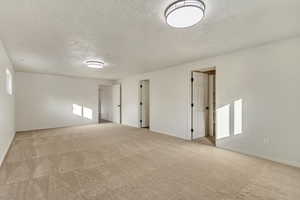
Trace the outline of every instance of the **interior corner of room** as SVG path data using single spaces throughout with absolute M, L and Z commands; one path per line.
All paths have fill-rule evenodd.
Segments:
M 15 133 L 15 94 L 14 90 L 15 84 L 14 86 L 15 80 L 15 72 L 12 64 L 8 56 L 1 40 L 0 41 L 0 86 L 0 100 L 1 98 L 0 105 L 0 167 L 10 146 L 13 140 Z

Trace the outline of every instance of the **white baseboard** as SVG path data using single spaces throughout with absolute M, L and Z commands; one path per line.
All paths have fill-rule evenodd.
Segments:
M 267 160 L 286 165 L 298 168 L 300 168 L 300 163 L 295 161 L 291 161 L 279 159 L 263 155 L 260 155 L 245 151 L 243 151 L 238 149 L 222 147 L 223 146 L 215 146 L 218 148 L 231 151 L 238 153 L 244 154 L 245 155 Z

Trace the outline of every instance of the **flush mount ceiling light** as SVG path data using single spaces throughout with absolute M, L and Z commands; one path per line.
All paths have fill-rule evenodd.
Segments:
M 180 0 L 176 1 L 170 5 L 169 5 L 165 11 L 166 22 L 171 26 L 177 28 L 184 28 L 192 26 L 196 24 L 201 21 L 201 20 L 204 16 L 205 12 L 205 4 L 203 1 L 199 0 Z
M 93 68 L 100 69 L 104 67 L 104 62 L 96 60 L 88 60 L 84 62 L 88 67 Z

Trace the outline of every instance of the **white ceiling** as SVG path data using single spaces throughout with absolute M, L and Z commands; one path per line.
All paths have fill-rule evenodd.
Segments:
M 201 23 L 191 28 L 183 29 L 175 29 L 170 27 L 165 23 L 163 15 L 165 9 L 173 0 L 24 0 L 6 0 L 1 2 L 0 11 L 0 37 L 3 41 L 17 71 L 21 71 L 107 79 L 117 79 L 133 74 L 141 73 L 175 65 L 226 52 L 257 45 L 267 42 L 295 36 L 300 33 L 300 0 L 205 0 L 207 7 L 206 17 Z M 101 58 L 108 64 L 105 69 L 99 70 L 86 68 L 82 63 L 86 58 Z

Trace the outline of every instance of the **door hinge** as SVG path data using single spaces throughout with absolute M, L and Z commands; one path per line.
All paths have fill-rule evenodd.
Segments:
M 140 102 L 140 106 L 144 105 L 142 104 L 144 103 Z
M 194 104 L 192 102 L 191 107 L 194 107 Z
M 140 120 L 140 123 L 142 123 L 142 120 Z
M 194 80 L 193 76 L 191 79 L 191 82 L 195 81 Z
M 194 129 L 191 129 L 191 132 L 194 132 Z
M 140 89 L 141 88 L 144 86 L 140 85 Z

